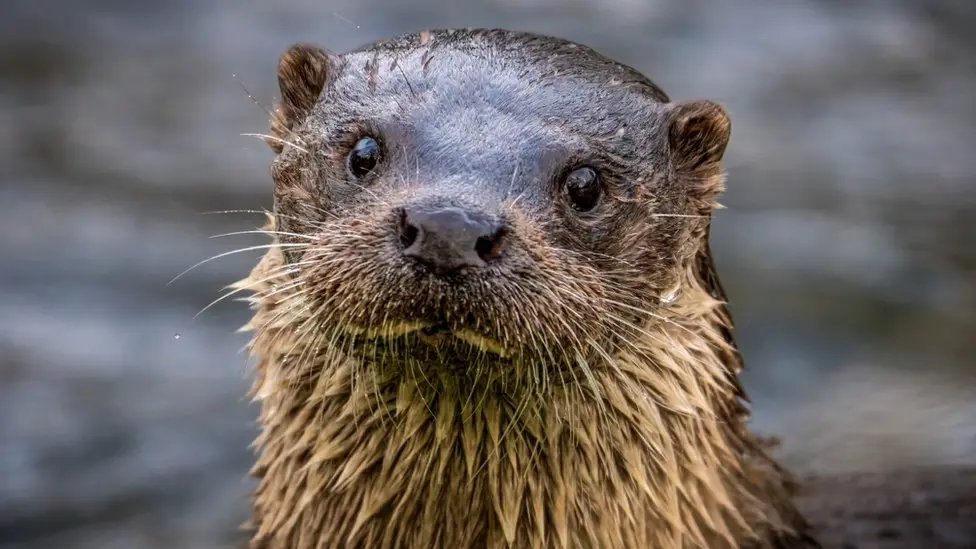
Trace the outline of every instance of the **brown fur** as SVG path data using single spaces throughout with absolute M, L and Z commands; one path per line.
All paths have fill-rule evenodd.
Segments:
M 627 197 L 625 178 L 610 188 L 605 218 L 587 221 L 608 226 L 599 254 L 587 252 L 587 241 L 557 223 L 572 215 L 553 206 L 552 218 L 506 199 L 503 212 L 514 228 L 506 243 L 506 264 L 462 293 L 435 278 L 413 279 L 396 263 L 388 244 L 389 207 L 411 199 L 425 188 L 377 185 L 337 209 L 317 188 L 319 176 L 340 178 L 338 168 L 307 169 L 313 154 L 301 147 L 275 147 L 276 212 L 266 229 L 278 243 L 237 287 L 253 291 L 252 351 L 258 358 L 253 395 L 261 401 L 261 454 L 252 472 L 260 481 L 255 494 L 252 549 L 367 548 L 761 548 L 816 547 L 793 504 L 790 477 L 766 455 L 760 441 L 749 432 L 738 375 L 742 364 L 731 333 L 732 324 L 708 248 L 709 215 L 724 184 L 719 164 L 729 138 L 729 116 L 714 102 L 694 101 L 662 105 L 668 169 L 635 176 L 657 182 Z M 286 51 L 279 69 L 283 98 L 271 128 L 276 139 L 303 144 L 317 139 L 305 121 L 328 82 L 329 56 L 303 46 Z M 431 342 L 417 332 L 425 311 L 444 311 L 454 333 Z M 433 48 L 442 34 L 428 32 L 419 42 Z

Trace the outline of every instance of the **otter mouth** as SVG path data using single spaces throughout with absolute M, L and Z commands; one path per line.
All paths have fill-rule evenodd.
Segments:
M 423 336 L 428 337 L 436 336 L 442 334 L 451 334 L 452 330 L 446 322 L 439 323 L 421 328 L 419 331 Z
M 396 340 L 420 343 L 425 347 L 440 350 L 460 344 L 474 350 L 495 355 L 506 359 L 512 352 L 500 342 L 488 336 L 473 330 L 461 327 L 452 327 L 446 320 L 437 322 L 405 322 L 382 327 L 363 328 L 347 326 L 342 328 L 361 346 L 382 346 Z
M 435 347 L 441 346 L 447 341 L 454 337 L 454 333 L 446 322 L 443 322 L 423 327 L 416 331 L 417 338 L 425 344 Z

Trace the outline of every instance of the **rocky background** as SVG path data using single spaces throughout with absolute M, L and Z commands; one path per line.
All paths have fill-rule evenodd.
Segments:
M 244 336 L 233 332 L 248 316 L 240 303 L 221 303 L 194 319 L 225 284 L 242 277 L 259 252 L 242 253 L 204 264 L 168 287 L 167 281 L 201 259 L 263 240 L 212 235 L 258 227 L 261 216 L 206 211 L 271 207 L 267 146 L 240 133 L 265 131 L 267 115 L 242 91 L 242 82 L 264 108 L 273 103 L 276 57 L 289 43 L 308 39 L 340 51 L 392 33 L 444 26 L 507 26 L 580 40 L 653 76 L 674 98 L 709 97 L 729 106 L 735 125 L 729 154 L 730 190 L 715 223 L 713 246 L 735 308 L 759 430 L 787 435 L 783 458 L 799 469 L 840 470 L 976 461 L 976 117 L 976 3 L 966 0 L 897 1 L 625 0 L 496 0 L 464 3 L 439 0 L 230 1 L 5 0 L 0 8 L 0 407 L 0 548 L 218 548 L 231 544 L 246 513 L 247 471 L 256 410 L 246 400 Z

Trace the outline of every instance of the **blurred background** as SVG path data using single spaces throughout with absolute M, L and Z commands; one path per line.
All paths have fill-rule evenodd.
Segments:
M 448 26 L 501 26 L 552 34 L 582 42 L 647 73 L 675 98 L 707 97 L 726 104 L 735 123 L 728 156 L 729 190 L 715 223 L 713 248 L 733 304 L 758 430 L 786 436 L 780 455 L 793 468 L 828 472 L 925 464 L 976 463 L 976 86 L 976 3 L 966 0 L 893 1 L 629 0 L 430 0 L 236 1 L 5 0 L 0 8 L 0 402 L 0 548 L 202 548 L 228 547 L 247 514 L 248 476 L 256 408 L 246 400 L 244 335 L 233 332 L 249 318 L 244 304 L 224 302 L 193 318 L 226 284 L 243 277 L 260 252 L 241 253 L 208 263 L 167 286 L 169 280 L 199 260 L 264 239 L 210 236 L 259 227 L 261 216 L 206 211 L 271 208 L 270 149 L 244 132 L 265 132 L 268 115 L 243 92 L 241 82 L 266 109 L 274 103 L 276 56 L 292 42 L 309 40 L 342 51 L 393 33 Z

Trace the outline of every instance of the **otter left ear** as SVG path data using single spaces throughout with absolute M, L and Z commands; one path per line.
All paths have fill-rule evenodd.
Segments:
M 330 56 L 325 50 L 315 45 L 306 43 L 296 43 L 286 49 L 279 57 L 277 73 L 281 98 L 272 116 L 271 125 L 272 139 L 267 142 L 276 153 L 281 153 L 282 143 L 289 137 L 290 133 L 310 115 L 326 84 L 332 69 Z
M 706 178 L 720 173 L 720 163 L 730 138 L 731 122 L 726 110 L 720 104 L 707 100 L 694 100 L 668 104 L 668 141 L 673 169 L 680 175 L 689 175 Z

